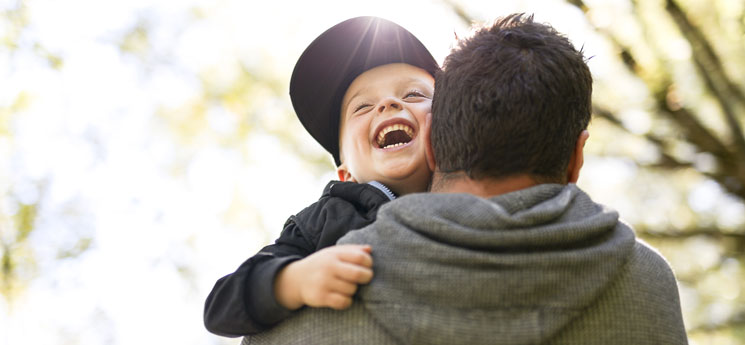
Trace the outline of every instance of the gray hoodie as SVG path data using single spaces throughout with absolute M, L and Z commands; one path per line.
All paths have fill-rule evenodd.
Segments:
M 564 185 L 542 185 L 486 199 L 467 194 L 415 194 L 402 197 L 383 206 L 375 223 L 345 236 L 338 242 L 372 244 L 375 277 L 369 285 L 361 287 L 352 307 L 344 311 L 307 308 L 269 331 L 244 340 L 244 344 L 601 344 L 687 344 L 681 313 L 677 287 L 672 271 L 660 255 L 636 239 L 631 229 L 619 220 L 616 212 L 595 203 L 574 184 Z

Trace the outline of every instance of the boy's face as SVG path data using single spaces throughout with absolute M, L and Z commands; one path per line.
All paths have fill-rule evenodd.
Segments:
M 384 65 L 368 70 L 357 77 L 349 86 L 342 101 L 340 128 L 340 150 L 342 163 L 338 170 L 340 179 L 364 183 L 375 180 L 385 184 L 398 194 L 426 191 L 431 174 L 426 164 L 424 146 L 419 130 L 424 126 L 426 115 L 430 112 L 434 86 L 434 78 L 423 69 L 402 63 Z

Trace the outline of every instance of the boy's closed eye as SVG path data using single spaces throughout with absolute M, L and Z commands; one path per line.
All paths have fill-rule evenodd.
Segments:
M 355 109 L 353 113 L 356 113 L 361 110 L 367 107 L 370 107 L 371 105 L 372 104 L 363 103 L 359 105 L 358 105 Z
M 431 97 L 426 96 L 423 92 L 416 90 L 411 90 L 404 95 L 403 99 L 422 98 L 428 99 Z M 353 114 L 358 112 L 364 109 L 372 106 L 372 104 L 366 103 L 361 103 L 355 107 L 353 113 Z
M 403 98 L 403 99 L 418 98 L 425 98 L 429 99 L 431 97 L 427 97 L 424 93 L 417 90 L 410 90 Z

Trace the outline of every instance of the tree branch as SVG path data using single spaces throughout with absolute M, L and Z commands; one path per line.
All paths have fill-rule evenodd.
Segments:
M 449 6 L 464 23 L 469 26 L 473 24 L 474 20 L 465 10 L 460 4 L 453 0 L 442 0 L 445 4 Z
M 685 132 L 684 134 L 687 140 L 699 148 L 700 150 L 708 152 L 721 159 L 728 159 L 731 155 L 726 146 L 701 123 L 696 116 L 692 114 L 689 110 L 671 102 L 668 97 L 670 91 L 664 90 L 659 92 L 655 96 L 655 100 L 660 113 L 677 123 Z
M 589 9 L 586 5 L 582 0 L 567 0 L 568 3 L 575 6 L 576 7 L 586 13 L 587 13 Z
M 732 194 L 745 200 L 745 157 L 739 151 L 740 145 L 736 145 L 733 153 L 721 140 L 699 121 L 697 117 L 686 108 L 677 103 L 670 76 L 664 76 L 660 87 L 655 91 L 647 80 L 647 85 L 653 90 L 654 96 L 659 113 L 667 117 L 677 124 L 684 132 L 685 139 L 702 151 L 712 154 L 716 159 L 721 171 L 716 173 L 703 173 L 713 178 Z M 614 44 L 621 52 L 621 57 L 630 71 L 637 76 L 642 76 L 639 72 L 641 68 L 636 63 L 629 49 L 619 44 L 610 33 L 598 30 L 610 38 L 610 42 Z M 632 2 L 635 7 L 637 4 Z
M 732 316 L 726 320 L 721 322 L 705 324 L 699 325 L 695 327 L 688 330 L 689 333 L 706 333 L 719 331 L 727 329 L 738 328 L 745 326 L 745 310 L 740 310 Z
M 644 72 L 629 48 L 617 40 L 615 36 L 609 32 L 595 26 L 595 30 L 604 35 L 613 46 L 619 52 L 619 56 L 631 74 L 635 75 L 644 81 L 652 93 L 657 113 L 671 120 L 681 129 L 684 140 L 695 146 L 699 151 L 708 153 L 716 158 L 719 171 L 715 172 L 700 172 L 718 182 L 730 193 L 745 200 L 745 156 L 739 153 L 741 144 L 735 145 L 736 150 L 732 151 L 721 139 L 701 122 L 697 116 L 678 102 L 671 76 L 665 70 L 662 77 L 655 82 L 644 78 Z M 650 167 L 665 167 L 676 168 L 693 167 L 690 163 L 678 161 L 671 155 L 666 152 L 668 140 L 647 134 L 645 138 L 661 148 L 662 156 L 659 163 Z M 607 111 L 603 111 L 600 107 L 594 106 L 593 112 L 598 116 L 605 118 L 627 131 L 620 120 Z M 568 3 L 587 13 L 590 8 L 581 0 L 567 0 Z M 735 120 L 735 126 L 730 126 L 733 131 L 739 131 L 739 125 Z M 451 6 L 455 6 L 452 2 L 448 1 Z
M 711 153 L 716 157 L 724 159 L 729 158 L 730 155 L 726 147 L 692 114 L 686 109 L 675 103 L 670 101 L 669 96 L 672 91 L 670 78 L 666 77 L 661 87 L 655 94 L 656 105 L 660 112 L 675 122 L 685 131 L 686 138 L 692 143 L 700 149 Z M 595 27 L 597 31 L 602 33 L 613 45 L 619 52 L 622 60 L 632 74 L 639 76 L 639 68 L 633 55 L 630 50 L 618 41 L 613 35 L 608 32 Z M 580 0 L 566 0 L 571 4 L 586 12 L 588 11 L 587 6 Z
M 672 0 L 666 0 L 666 9 L 678 27 L 682 34 L 691 44 L 695 64 L 707 87 L 718 101 L 725 115 L 726 121 L 730 127 L 731 134 L 739 156 L 745 160 L 745 137 L 734 110 L 735 106 L 729 100 L 737 100 L 745 108 L 745 94 L 730 79 L 725 72 L 720 59 L 709 42 L 704 35 L 688 18 L 681 8 Z
M 684 240 L 696 237 L 706 237 L 719 240 L 728 239 L 745 243 L 745 233 L 739 232 L 723 232 L 719 229 L 715 228 L 702 228 L 704 229 L 684 230 L 675 230 L 653 231 L 636 229 L 638 235 L 642 237 L 653 239 L 680 240 Z
M 637 134 L 632 133 L 630 129 L 628 129 L 618 117 L 610 111 L 596 104 L 593 104 L 592 110 L 595 115 L 606 120 L 628 133 L 636 136 Z M 667 146 L 664 140 L 650 133 L 643 134 L 643 137 L 652 143 L 656 145 L 663 151 Z
M 673 0 L 666 0 L 666 10 L 671 16 L 683 35 L 692 45 L 694 56 L 699 58 L 702 63 L 702 68 L 707 68 L 700 73 L 707 75 L 714 75 L 723 83 L 725 87 L 735 99 L 745 106 L 745 92 L 732 82 L 725 71 L 721 60 L 712 45 L 700 29 L 689 20 L 687 15 L 679 5 Z
M 697 170 L 703 175 L 710 178 L 718 183 L 722 186 L 731 194 L 745 201 L 745 189 L 743 189 L 736 178 L 738 169 L 741 169 L 743 163 L 733 162 L 726 158 L 724 159 L 717 157 L 718 162 L 721 166 L 719 170 L 714 172 Z M 681 161 L 666 152 L 668 145 L 667 141 L 652 134 L 648 133 L 640 136 L 660 148 L 660 157 L 657 162 L 650 164 L 644 164 L 636 163 L 641 167 L 653 169 L 663 169 L 670 170 L 675 169 L 696 168 L 694 164 L 690 162 Z M 621 120 L 611 112 L 596 104 L 593 104 L 593 114 L 598 117 L 603 118 L 620 129 L 634 136 L 640 135 L 631 132 L 628 128 L 624 126 Z

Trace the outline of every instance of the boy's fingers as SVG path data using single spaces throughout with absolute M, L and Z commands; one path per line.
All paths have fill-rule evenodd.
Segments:
M 336 293 L 332 293 L 327 295 L 324 304 L 329 307 L 338 310 L 346 309 L 351 305 L 352 301 L 351 297 Z
M 330 289 L 329 293 L 338 293 L 347 296 L 351 297 L 356 292 L 358 287 L 357 283 L 350 282 L 342 279 L 334 279 L 332 283 L 329 284 L 328 288 Z
M 371 250 L 370 246 L 366 245 L 345 245 L 344 248 L 339 248 L 341 249 L 338 255 L 339 259 L 343 261 L 361 266 L 368 267 L 372 267 L 373 262 L 370 254 Z
M 366 284 L 370 282 L 373 276 L 373 272 L 371 269 L 361 266 L 342 262 L 337 265 L 336 270 L 336 277 L 345 281 L 353 283 L 362 284 Z

